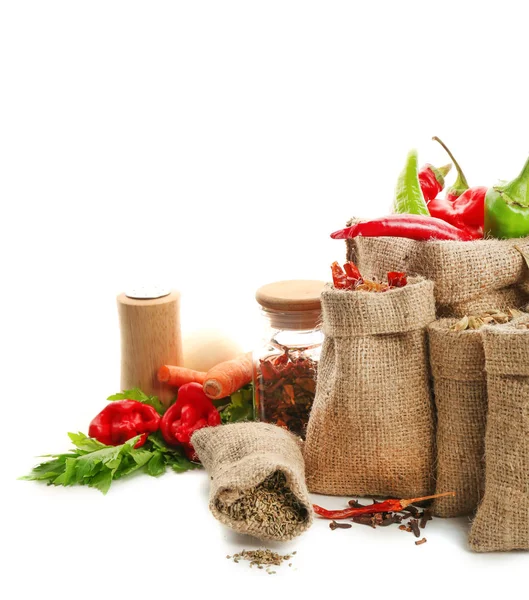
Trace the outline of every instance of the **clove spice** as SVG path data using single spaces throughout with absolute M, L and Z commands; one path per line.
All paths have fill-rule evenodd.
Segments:
M 329 526 L 331 530 L 342 529 L 347 529 L 352 527 L 352 525 L 347 523 L 337 523 L 336 521 L 332 521 L 329 525 Z

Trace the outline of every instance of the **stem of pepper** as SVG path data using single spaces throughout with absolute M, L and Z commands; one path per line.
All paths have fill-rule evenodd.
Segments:
M 432 499 L 449 496 L 454 496 L 457 494 L 454 491 L 437 494 L 405 500 L 401 500 L 400 503 L 403 509 L 410 505 L 419 502 Z
M 500 194 L 505 194 L 512 203 L 517 204 L 523 207 L 529 207 L 529 160 L 528 158 L 520 174 L 516 178 L 505 185 L 497 188 Z
M 453 184 L 452 189 L 459 191 L 459 195 L 464 191 L 469 188 L 469 186 L 465 176 L 460 166 L 455 158 L 451 152 L 441 139 L 435 136 L 431 139 L 436 141 L 442 146 L 449 156 L 453 162 L 456 168 L 457 172 L 457 178 L 455 183 Z

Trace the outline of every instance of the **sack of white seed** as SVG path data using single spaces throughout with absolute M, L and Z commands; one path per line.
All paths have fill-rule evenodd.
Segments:
M 209 507 L 212 513 L 219 521 L 240 533 L 248 534 L 264 540 L 287 541 L 301 534 L 312 525 L 313 512 L 305 482 L 304 463 L 300 448 L 300 440 L 282 428 L 267 423 L 237 423 L 200 429 L 192 435 L 192 443 L 201 461 L 211 478 Z

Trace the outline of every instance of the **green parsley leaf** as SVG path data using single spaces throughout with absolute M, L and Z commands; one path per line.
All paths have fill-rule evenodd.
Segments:
M 164 473 L 166 469 L 166 466 L 164 454 L 159 450 L 156 450 L 147 464 L 146 471 L 151 476 L 156 477 Z
M 161 415 L 165 414 L 166 408 L 158 398 L 157 396 L 149 396 L 137 387 L 130 390 L 125 390 L 119 393 L 109 396 L 106 400 L 111 401 L 132 400 L 151 406 Z

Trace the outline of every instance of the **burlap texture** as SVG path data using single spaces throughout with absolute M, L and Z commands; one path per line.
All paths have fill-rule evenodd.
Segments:
M 529 239 L 497 240 L 480 240 L 471 242 L 437 241 L 422 242 L 403 238 L 382 237 L 376 238 L 358 237 L 347 241 L 347 259 L 354 261 L 365 276 L 384 278 L 388 271 L 405 271 L 409 274 L 425 276 L 435 283 L 435 298 L 440 314 L 451 316 L 462 316 L 471 312 L 480 312 L 488 309 L 521 306 L 529 301 L 527 285 L 529 271 L 521 254 L 515 245 L 529 253 Z M 506 288 L 512 289 L 500 295 L 492 293 Z
M 299 535 L 311 526 L 313 518 L 312 507 L 305 482 L 305 474 L 303 458 L 300 448 L 300 440 L 282 428 L 267 423 L 237 423 L 198 430 L 192 437 L 192 443 L 201 461 L 211 478 L 209 507 L 212 513 L 221 522 L 238 532 L 251 535 L 263 540 L 287 541 Z M 227 515 L 220 507 L 231 505 L 276 472 L 283 473 L 286 479 L 286 485 L 302 507 L 299 522 L 282 522 L 281 513 L 277 512 L 273 524 L 257 518 L 246 520 L 238 520 Z M 277 503 L 281 503 L 283 498 L 277 497 Z
M 483 333 L 488 394 L 488 412 L 485 443 L 485 495 L 472 525 L 469 540 L 471 549 L 478 552 L 505 551 L 516 549 L 529 550 L 529 330 L 516 329 L 517 320 L 504 326 L 484 328 Z
M 433 506 L 434 515 L 442 517 L 452 517 L 474 513 L 482 497 L 484 488 L 484 443 L 487 407 L 487 398 L 483 342 L 480 330 L 451 331 L 451 327 L 456 323 L 457 319 L 442 319 L 428 326 L 431 367 L 434 385 L 434 395 L 437 412 L 437 423 L 436 444 L 437 452 L 436 475 L 436 493 L 455 491 L 456 497 L 446 497 L 435 500 Z
M 408 286 L 383 293 L 356 292 L 335 290 L 329 284 L 322 293 L 323 330 L 325 335 L 319 367 L 315 399 L 309 421 L 304 449 L 309 490 L 323 494 L 342 495 L 411 497 L 431 493 L 432 486 L 434 422 L 433 405 L 430 395 L 426 340 L 426 326 L 435 319 L 433 283 L 419 278 L 411 278 Z

